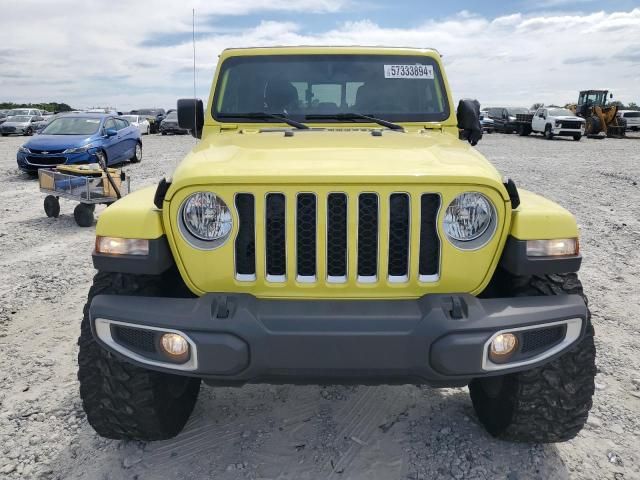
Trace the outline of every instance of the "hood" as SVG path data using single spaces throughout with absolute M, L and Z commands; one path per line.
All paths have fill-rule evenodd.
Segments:
M 29 139 L 24 146 L 27 148 L 35 148 L 43 150 L 51 150 L 65 148 L 71 148 L 80 147 L 91 141 L 94 137 L 83 135 L 45 135 L 41 134 Z
M 260 133 L 256 131 L 210 135 L 199 143 L 181 163 L 175 171 L 168 197 L 180 188 L 195 185 L 240 184 L 383 184 L 431 183 L 436 184 L 479 184 L 491 186 L 500 191 L 504 190 L 499 173 L 481 154 L 454 135 L 434 130 L 406 133 L 384 130 L 382 136 L 373 136 L 370 129 L 341 129 L 329 128 L 325 130 L 293 130 L 293 136 L 285 136 L 282 130 Z
M 29 122 L 19 122 L 8 120 L 4 122 L 3 125 L 8 126 L 23 127 L 29 125 Z

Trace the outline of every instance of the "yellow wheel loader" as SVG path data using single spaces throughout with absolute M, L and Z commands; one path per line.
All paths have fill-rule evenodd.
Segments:
M 618 106 L 614 105 L 607 105 L 608 90 L 586 90 L 580 92 L 577 104 L 570 104 L 565 107 L 569 109 L 579 116 L 585 118 L 586 122 L 585 131 L 585 135 L 590 136 L 597 136 L 601 133 L 605 133 L 607 137 L 621 138 L 625 136 L 625 126 L 617 116 Z

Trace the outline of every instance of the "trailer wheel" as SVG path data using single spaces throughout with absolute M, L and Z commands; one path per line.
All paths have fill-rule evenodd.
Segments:
M 48 218 L 52 218 L 50 217 L 56 218 L 59 216 L 60 210 L 60 206 L 59 199 L 52 195 L 47 195 L 44 200 L 44 210 Z
M 95 206 L 87 204 L 80 203 L 75 207 L 74 212 L 74 217 L 77 224 L 82 227 L 89 227 L 93 224 L 94 220 L 94 210 Z

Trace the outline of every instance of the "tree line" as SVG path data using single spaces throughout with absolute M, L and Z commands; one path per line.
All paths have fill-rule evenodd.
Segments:
M 19 108 L 31 108 L 43 110 L 56 113 L 59 112 L 65 112 L 74 110 L 72 107 L 65 103 L 50 102 L 42 103 L 22 103 L 4 102 L 0 102 L 0 109 L 7 109 L 7 110 Z

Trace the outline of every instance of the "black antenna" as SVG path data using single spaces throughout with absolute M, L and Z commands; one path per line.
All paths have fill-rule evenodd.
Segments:
M 197 140 L 199 133 L 197 130 L 198 126 L 197 121 L 197 110 L 196 87 L 196 55 L 195 32 L 195 7 L 192 10 L 192 33 L 193 55 L 193 90 L 194 112 L 194 124 L 195 134 L 194 136 Z

